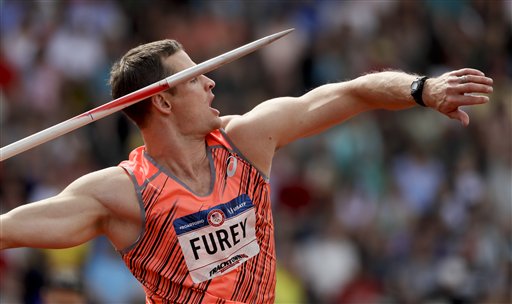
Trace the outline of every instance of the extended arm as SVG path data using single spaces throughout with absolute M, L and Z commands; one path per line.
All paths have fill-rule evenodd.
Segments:
M 231 119 L 225 126 L 228 133 L 253 162 L 265 172 L 269 172 L 271 160 L 275 150 L 299 138 L 315 134 L 342 122 L 359 113 L 374 109 L 400 110 L 412 107 L 416 105 L 410 93 L 410 85 L 417 76 L 395 71 L 387 71 L 378 73 L 368 74 L 350 81 L 324 85 L 317 88 L 297 98 L 287 97 L 278 98 L 267 101 L 259 105 L 243 116 Z M 487 94 L 492 92 L 492 79 L 485 77 L 482 72 L 472 69 L 464 69 L 444 74 L 438 77 L 428 79 L 424 86 L 423 99 L 426 105 L 451 118 L 459 120 L 466 126 L 469 122 L 469 118 L 459 107 L 480 104 L 488 102 L 488 97 L 474 94 Z

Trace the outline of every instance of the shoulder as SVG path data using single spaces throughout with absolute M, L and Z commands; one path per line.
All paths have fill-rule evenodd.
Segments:
M 120 167 L 109 167 L 107 168 L 89 173 L 79 178 L 72 183 L 67 189 L 71 191 L 90 192 L 94 192 L 100 189 L 110 188 L 111 186 L 115 186 L 129 182 L 129 178 L 125 172 L 125 170 Z
M 108 168 L 92 172 L 79 178 L 69 185 L 63 192 L 77 196 L 85 196 L 96 200 L 106 207 L 110 209 L 111 205 L 116 205 L 123 201 L 132 199 L 136 199 L 135 192 L 130 178 L 123 168 L 119 167 L 110 167 Z
M 276 147 L 275 143 L 271 135 L 252 118 L 250 113 L 243 115 L 224 116 L 222 120 L 223 122 L 222 127 L 230 140 L 243 155 L 260 171 L 269 177 L 270 173 L 271 163 Z
M 223 129 L 227 129 L 226 128 L 233 119 L 237 120 L 235 119 L 242 117 L 239 115 L 228 115 L 220 117 L 221 121 L 221 126 Z

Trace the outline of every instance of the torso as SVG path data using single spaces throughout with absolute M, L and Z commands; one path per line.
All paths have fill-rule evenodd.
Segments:
M 104 174 L 105 186 L 110 189 L 120 189 L 117 191 L 99 191 L 101 196 L 98 200 L 102 202 L 110 211 L 112 215 L 109 220 L 105 233 L 117 250 L 125 248 L 134 243 L 137 239 L 139 235 L 142 223 L 140 215 L 140 208 L 136 194 L 133 188 L 133 184 L 129 177 L 124 170 L 119 167 L 113 167 L 100 171 L 102 176 Z M 269 176 L 272 158 L 274 151 L 273 146 L 266 145 L 266 137 L 256 141 L 255 137 L 248 138 L 241 128 L 233 127 L 233 122 L 241 117 L 237 115 L 221 117 L 222 121 L 222 125 L 226 130 L 227 135 L 235 142 L 237 146 L 256 168 L 266 176 Z M 183 182 L 196 193 L 204 194 L 209 190 L 210 184 L 210 172 L 208 164 L 200 178 L 193 180 L 181 177 Z
M 214 140 L 211 144 L 220 146 L 211 150 L 209 155 L 212 166 L 211 176 L 198 178 L 196 183 L 189 184 L 174 177 L 164 168 L 142 154 L 137 162 L 146 163 L 141 167 L 134 167 L 127 163 L 128 168 L 133 168 L 131 180 L 136 185 L 137 195 L 131 182 L 131 195 L 123 195 L 128 208 L 121 208 L 131 220 L 127 222 L 113 220 L 112 234 L 116 248 L 122 249 L 123 258 L 136 277 L 144 283 L 147 293 L 154 299 L 166 296 L 175 296 L 182 301 L 188 296 L 197 299 L 206 297 L 210 300 L 219 297 L 242 302 L 255 297 L 264 302 L 273 299 L 275 257 L 273 235 L 273 227 L 270 210 L 269 187 L 265 177 L 245 159 L 222 147 Z M 225 208 L 225 213 L 229 215 L 231 208 L 237 209 L 243 206 L 251 206 L 252 217 L 246 213 L 242 216 L 235 212 L 232 219 L 226 216 L 226 227 L 208 225 L 193 232 L 186 230 L 182 231 L 176 227 L 191 227 L 190 218 L 201 218 L 203 213 Z M 217 254 L 209 256 L 206 248 L 207 244 L 200 240 L 201 235 L 208 237 L 218 236 L 218 248 L 213 251 L 237 250 L 228 254 L 226 262 L 222 262 Z M 168 260 L 172 265 L 172 273 L 166 272 L 167 266 L 158 267 L 149 265 L 144 258 L 148 248 L 170 246 L 175 249 L 161 249 L 150 253 L 152 261 L 158 263 Z M 250 226 L 258 242 L 251 241 L 257 247 L 247 245 L 247 249 L 231 247 L 243 240 Z M 238 166 L 236 175 L 222 164 L 236 155 Z M 164 235 L 170 235 L 148 247 L 151 237 L 163 232 L 160 227 L 166 227 Z M 214 264 L 219 263 L 218 267 L 237 268 L 228 274 L 221 274 Z M 147 275 L 152 272 L 164 271 L 158 275 L 158 284 L 152 281 L 154 277 Z M 195 263 L 215 257 L 212 261 L 200 267 Z M 129 231 L 129 237 L 119 237 L 118 233 Z M 251 253 L 257 248 L 259 254 L 251 259 Z M 181 253 L 188 245 L 192 251 L 185 254 Z M 252 283 L 266 284 L 266 288 L 258 287 Z M 143 215 L 137 197 L 142 201 Z M 128 187 L 124 179 L 122 190 Z M 218 130 L 215 136 L 222 138 Z M 173 286 L 183 286 L 175 290 Z M 141 227 L 145 233 L 140 235 Z M 207 277 L 213 274 L 212 280 Z M 183 256 L 187 257 L 185 263 Z M 246 224 L 252 222 L 252 226 Z

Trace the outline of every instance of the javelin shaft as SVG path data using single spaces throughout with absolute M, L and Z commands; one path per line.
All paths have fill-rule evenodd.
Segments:
M 293 31 L 293 29 L 290 29 L 267 36 L 245 45 L 198 64 L 145 87 L 81 114 L 8 145 L 4 147 L 0 148 L 0 161 L 3 161 L 11 157 L 58 137 L 116 112 L 120 110 L 165 90 L 189 79 L 216 69 L 221 66 L 240 58 L 264 46 L 269 44 Z

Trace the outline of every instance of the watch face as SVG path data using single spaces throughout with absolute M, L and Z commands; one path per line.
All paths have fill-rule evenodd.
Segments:
M 418 87 L 419 83 L 416 81 L 414 81 L 411 86 L 412 91 L 413 90 L 416 90 Z

